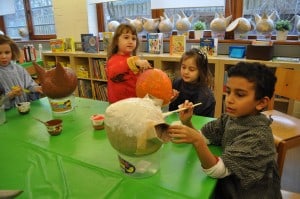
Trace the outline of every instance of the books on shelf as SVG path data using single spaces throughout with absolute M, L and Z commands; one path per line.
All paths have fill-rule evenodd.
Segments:
M 217 46 L 218 44 L 217 39 L 213 38 L 200 38 L 200 49 L 201 51 L 206 53 L 209 56 L 217 56 Z
M 89 98 L 93 98 L 92 88 L 91 83 L 89 80 L 85 80 L 79 79 L 78 82 L 78 93 L 80 97 Z
M 88 78 L 90 77 L 89 74 L 88 66 L 86 65 L 77 65 L 76 68 L 76 74 L 78 78 Z
M 94 82 L 94 87 L 96 99 L 104 101 L 108 101 L 107 92 L 107 85 L 106 83 L 98 82 Z
M 51 51 L 54 52 L 64 52 L 65 50 L 64 44 L 64 42 L 65 44 L 64 39 L 51 39 L 49 40 Z
M 65 51 L 68 52 L 75 52 L 75 43 L 74 38 L 68 37 L 69 38 L 65 38 Z
M 149 53 L 156 54 L 162 54 L 163 52 L 163 33 L 148 33 L 147 36 L 147 48 Z
M 102 59 L 93 59 L 92 62 L 92 76 L 94 79 L 101 80 L 107 80 L 105 68 L 106 68 L 106 60 Z
M 97 36 L 93 36 L 93 34 L 81 34 L 82 49 L 84 52 L 91 53 L 97 53 L 99 50 L 99 41 Z
M 170 38 L 170 54 L 173 55 L 182 55 L 186 50 L 186 37 L 183 35 L 172 35 Z
M 107 50 L 109 47 L 112 41 L 113 36 L 114 32 L 102 32 L 103 44 L 103 50 L 106 51 L 107 51 Z

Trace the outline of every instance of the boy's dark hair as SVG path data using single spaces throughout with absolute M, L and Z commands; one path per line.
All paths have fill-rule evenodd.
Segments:
M 228 71 L 228 77 L 241 77 L 245 78 L 250 82 L 254 83 L 255 89 L 255 99 L 257 100 L 261 99 L 266 96 L 270 98 L 270 99 L 273 97 L 275 86 L 277 79 L 273 71 L 270 70 L 266 65 L 256 62 L 252 63 L 246 62 L 240 62 L 235 65 L 235 66 L 230 68 Z
M 108 53 L 108 59 L 113 55 L 117 53 L 118 51 L 118 40 L 120 36 L 124 33 L 131 33 L 131 34 L 136 36 L 136 47 L 135 49 L 132 53 L 133 56 L 135 56 L 137 52 L 137 50 L 139 46 L 139 41 L 137 32 L 135 27 L 129 24 L 120 24 L 117 28 L 112 39 L 111 45 L 109 46 Z
M 0 45 L 4 44 L 8 44 L 10 46 L 12 53 L 12 60 L 17 60 L 20 56 L 20 50 L 16 43 L 10 38 L 8 36 L 4 35 L 0 35 Z
M 188 51 L 185 52 L 182 56 L 180 60 L 180 65 L 181 65 L 183 61 L 189 58 L 193 58 L 195 60 L 197 68 L 198 68 L 199 72 L 198 82 L 203 86 L 211 86 L 212 84 L 212 77 L 211 73 L 209 69 L 207 56 L 206 53 L 201 51 L 201 50 L 194 48 L 193 48 Z

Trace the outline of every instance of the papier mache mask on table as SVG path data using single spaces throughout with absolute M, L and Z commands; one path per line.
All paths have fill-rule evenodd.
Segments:
M 72 69 L 68 67 L 64 67 L 58 62 L 55 67 L 49 70 L 46 70 L 37 64 L 38 63 L 33 62 L 34 68 L 35 68 L 44 93 L 47 97 L 54 99 L 67 97 L 73 93 L 77 86 L 77 77 L 75 73 Z
M 161 107 L 156 104 L 154 100 L 147 97 L 144 98 L 130 98 L 119 101 L 112 104 L 106 109 L 105 116 L 105 129 L 109 140 L 113 148 L 122 154 L 130 156 L 141 156 L 153 153 L 159 150 L 163 143 L 171 140 L 166 131 L 169 125 L 165 123 L 163 113 L 162 115 Z

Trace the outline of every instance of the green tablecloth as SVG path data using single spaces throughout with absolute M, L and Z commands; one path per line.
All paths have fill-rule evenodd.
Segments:
M 32 62 L 25 62 L 19 65 L 21 65 L 21 66 L 25 68 L 33 66 Z M 40 59 L 38 59 L 37 61 L 36 59 L 36 63 L 40 65 L 43 65 L 43 61 Z
M 26 115 L 21 115 L 14 109 L 7 111 L 6 116 L 7 122 L 0 126 L 0 190 L 16 189 L 25 191 L 17 198 L 66 198 L 79 199 L 86 198 L 90 199 L 109 198 L 141 198 L 145 199 L 188 198 L 210 198 L 217 180 L 207 176 L 202 172 L 200 163 L 192 146 L 187 144 L 179 145 L 171 143 L 165 144 L 161 150 L 161 162 L 160 170 L 154 175 L 150 177 L 137 179 L 124 175 L 120 169 L 117 157 L 117 153 L 111 146 L 106 136 L 105 130 L 94 130 L 89 119 L 92 114 L 99 113 L 104 113 L 108 103 L 89 99 L 76 98 L 76 106 L 73 111 L 60 116 L 53 115 L 47 97 L 31 103 L 31 112 Z M 50 136 L 42 123 L 36 121 L 33 117 L 46 121 L 56 117 L 63 118 L 63 130 L 60 136 Z M 198 128 L 213 118 L 195 116 L 192 120 L 197 121 Z M 216 154 L 221 154 L 220 147 L 211 146 L 210 149 Z M 171 122 L 178 119 L 176 114 L 172 114 L 166 121 Z

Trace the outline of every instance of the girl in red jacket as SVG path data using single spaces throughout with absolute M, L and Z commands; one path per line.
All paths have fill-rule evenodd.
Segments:
M 136 82 L 140 72 L 144 70 L 152 67 L 148 61 L 139 58 L 136 54 L 139 44 L 139 42 L 136 29 L 132 26 L 128 24 L 119 25 L 114 34 L 110 48 L 108 50 L 107 75 L 108 83 L 108 100 L 111 104 L 120 100 L 132 97 L 136 97 Z

